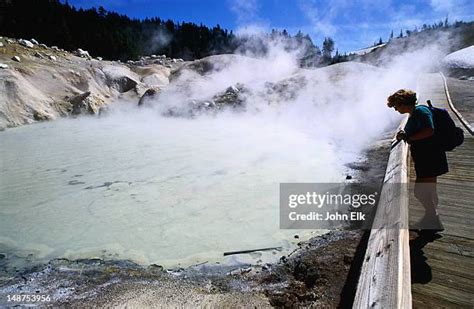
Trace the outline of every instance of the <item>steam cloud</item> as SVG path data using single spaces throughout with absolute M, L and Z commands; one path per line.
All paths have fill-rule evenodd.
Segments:
M 156 97 L 150 103 L 151 108 L 134 112 L 141 120 L 145 118 L 152 122 L 161 123 L 158 130 L 170 130 L 169 134 L 180 138 L 180 127 L 186 122 L 195 128 L 196 132 L 209 129 L 232 133 L 228 139 L 224 136 L 214 144 L 206 146 L 218 149 L 233 149 L 232 160 L 236 165 L 244 157 L 250 160 L 256 160 L 269 152 L 282 163 L 288 160 L 294 163 L 296 157 L 303 166 L 307 162 L 319 161 L 324 174 L 314 170 L 314 179 L 304 179 L 312 181 L 340 179 L 344 164 L 357 159 L 365 148 L 378 139 L 388 130 L 393 129 L 401 118 L 386 106 L 387 95 L 401 88 L 417 89 L 417 74 L 436 69 L 436 65 L 443 54 L 442 44 L 429 44 L 414 52 L 389 55 L 380 60 L 384 65 L 378 67 L 356 62 L 343 63 L 313 70 L 299 69 L 295 52 L 287 52 L 278 42 L 267 42 L 268 52 L 265 57 L 255 58 L 242 55 L 223 55 L 210 57 L 214 66 L 212 70 L 202 75 L 192 70 L 186 70 Z M 211 100 L 216 94 L 224 92 L 228 87 L 242 85 L 245 90 L 240 94 L 245 103 L 245 109 L 237 111 L 230 108 L 215 115 L 204 114 L 192 119 L 175 119 L 161 116 L 171 109 L 184 115 L 189 108 L 189 102 Z M 234 147 L 239 143 L 245 144 L 244 148 Z M 322 166 L 331 166 L 330 171 Z M 283 176 L 279 181 L 287 181 Z M 116 111 L 115 117 L 122 113 Z M 444 38 L 435 41 L 440 43 Z

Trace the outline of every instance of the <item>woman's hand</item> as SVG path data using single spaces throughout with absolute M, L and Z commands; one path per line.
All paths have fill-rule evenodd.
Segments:
M 396 135 L 396 139 L 398 140 L 402 140 L 406 141 L 408 139 L 407 135 L 404 130 L 400 130 Z

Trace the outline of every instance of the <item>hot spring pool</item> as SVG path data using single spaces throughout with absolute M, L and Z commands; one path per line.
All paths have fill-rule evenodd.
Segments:
M 330 144 L 317 140 L 315 136 L 274 122 L 248 116 L 190 119 L 173 119 L 142 114 L 131 117 L 117 115 L 99 119 L 95 118 L 66 119 L 13 128 L 0 133 L 0 251 L 14 251 L 20 255 L 29 255 L 32 260 L 46 260 L 59 257 L 72 258 L 102 257 L 132 260 L 144 264 L 155 263 L 168 267 L 183 266 L 204 262 L 225 262 L 222 252 L 268 247 L 282 247 L 290 251 L 298 240 L 293 235 L 308 236 L 311 231 L 279 230 L 279 182 L 292 182 L 339 181 L 342 171 L 342 163 Z M 233 256 L 227 262 L 237 262 L 245 256 Z

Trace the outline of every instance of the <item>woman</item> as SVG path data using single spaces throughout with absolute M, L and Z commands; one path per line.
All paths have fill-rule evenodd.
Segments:
M 410 115 L 404 129 L 399 131 L 396 138 L 399 140 L 404 140 L 411 145 L 410 150 L 412 158 L 414 162 L 416 177 L 414 192 L 417 199 L 421 202 L 424 207 L 426 212 L 424 217 L 419 224 L 419 228 L 426 230 L 431 230 L 440 231 L 444 230 L 437 212 L 438 198 L 436 186 L 437 184 L 437 177 L 448 172 L 448 165 L 445 152 L 437 145 L 434 139 L 434 125 L 433 116 L 430 109 L 426 106 L 422 105 L 417 105 L 416 93 L 410 90 L 402 89 L 389 96 L 387 105 L 393 108 L 401 114 L 408 114 Z

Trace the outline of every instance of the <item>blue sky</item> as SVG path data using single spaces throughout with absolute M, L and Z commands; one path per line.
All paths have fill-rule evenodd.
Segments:
M 68 0 L 73 6 L 86 8 L 102 6 L 108 10 L 115 11 L 132 17 L 141 18 L 157 16 L 163 19 L 170 19 L 181 22 L 188 21 L 212 26 L 219 24 L 223 27 L 236 32 L 267 31 L 274 29 L 286 29 L 293 34 L 299 30 L 310 35 L 316 45 L 320 46 L 325 36 L 330 36 L 334 38 L 337 48 L 342 52 L 347 52 L 363 48 L 371 45 L 381 37 L 385 41 L 393 28 L 395 36 L 402 30 L 411 30 L 416 26 L 421 27 L 423 23 L 429 24 L 442 20 L 447 16 L 450 22 L 457 20 L 470 21 L 474 20 L 474 0 L 441 0 L 403 1 L 349 0 L 232 0 L 97 0 Z

